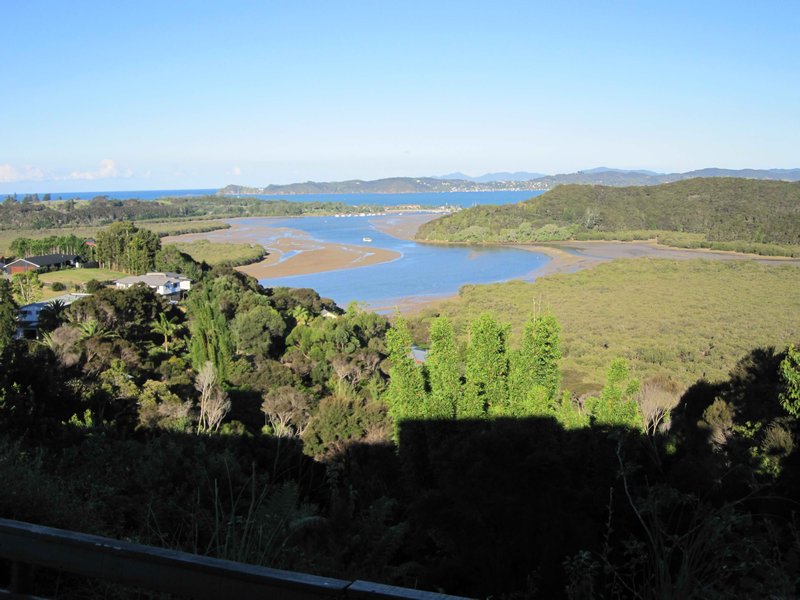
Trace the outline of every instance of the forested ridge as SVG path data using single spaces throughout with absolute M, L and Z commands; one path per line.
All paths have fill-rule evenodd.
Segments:
M 423 224 L 416 239 L 434 241 L 511 243 L 576 239 L 644 239 L 656 237 L 668 244 L 728 249 L 760 250 L 766 254 L 791 253 L 794 249 L 785 247 L 800 246 L 800 182 L 765 181 L 730 178 L 699 178 L 656 186 L 618 187 L 577 185 L 562 185 L 538 197 L 513 205 L 475 207 Z M 717 244 L 735 244 L 729 248 Z
M 293 202 L 282 200 L 261 200 L 254 198 L 240 198 L 208 196 L 163 198 L 151 201 L 133 199 L 116 200 L 101 196 L 88 201 L 74 201 L 41 200 L 36 196 L 28 196 L 20 200 L 8 195 L 0 205 L 0 229 L 38 229 L 98 225 L 106 225 L 118 220 L 155 220 L 259 216 L 297 216 L 309 214 L 325 214 L 369 212 L 383 212 L 383 206 L 353 206 L 338 202 Z
M 174 270 L 192 273 L 196 283 L 181 304 L 171 304 L 141 284 L 127 290 L 103 289 L 66 307 L 54 305 L 42 312 L 39 340 L 14 340 L 16 300 L 11 284 L 0 279 L 0 478 L 7 486 L 0 498 L 1 516 L 276 567 L 491 598 L 665 598 L 793 597 L 798 591 L 800 538 L 794 517 L 800 493 L 800 349 L 752 348 L 723 380 L 696 382 L 684 391 L 667 372 L 639 379 L 624 356 L 608 357 L 602 384 L 590 394 L 576 395 L 563 381 L 563 323 L 538 304 L 513 338 L 509 324 L 490 311 L 470 316 L 462 338 L 444 314 L 430 320 L 425 362 L 412 358 L 412 330 L 399 314 L 388 319 L 353 304 L 344 310 L 309 289 L 263 288 L 255 280 L 226 267 L 206 268 L 175 252 L 165 258 L 156 237 L 144 233 L 138 259 L 174 260 Z M 38 577 L 38 594 L 65 597 L 134 597 L 133 592 L 45 572 Z M 104 232 L 110 247 L 138 232 L 120 223 Z

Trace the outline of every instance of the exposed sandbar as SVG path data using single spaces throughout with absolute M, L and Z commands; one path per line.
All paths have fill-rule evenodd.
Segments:
M 397 238 L 407 240 L 413 240 L 418 229 L 423 224 L 443 216 L 443 213 L 420 213 L 422 214 L 396 215 L 388 215 L 376 217 L 369 221 L 377 230 Z
M 712 260 L 753 260 L 769 264 L 784 265 L 800 265 L 800 260 L 796 259 L 746 254 L 727 251 L 717 251 L 705 249 L 683 249 L 659 245 L 654 240 L 650 241 L 621 242 L 617 241 L 570 241 L 520 245 L 516 247 L 536 252 L 547 254 L 552 260 L 534 272 L 539 277 L 555 273 L 569 273 L 593 267 L 603 262 L 617 259 L 640 258 L 646 257 L 679 260 L 701 259 Z
M 257 263 L 236 268 L 240 271 L 260 279 L 299 275 L 379 264 L 400 258 L 401 254 L 391 250 L 369 246 L 351 245 L 322 242 L 313 239 L 305 232 L 298 229 L 270 226 L 268 220 L 258 224 L 240 222 L 235 219 L 229 221 L 231 229 L 162 238 L 164 243 L 194 241 L 203 239 L 213 242 L 240 243 L 256 243 L 262 245 L 269 254 L 265 259 Z

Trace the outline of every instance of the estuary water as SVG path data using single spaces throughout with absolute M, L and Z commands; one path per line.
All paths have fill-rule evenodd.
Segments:
M 439 206 L 445 205 L 467 207 L 485 204 L 502 204 L 518 202 L 536 196 L 541 195 L 544 191 L 496 191 L 490 192 L 411 193 L 393 194 L 314 194 L 292 195 L 249 195 L 244 197 L 266 200 L 283 200 L 295 202 L 341 202 L 348 205 L 367 205 L 400 206 L 404 205 Z M 118 200 L 129 199 L 154 200 L 165 197 L 216 195 L 217 189 L 183 189 L 181 190 L 142 190 L 51 193 L 52 199 L 66 200 L 71 199 L 89 199 L 99 196 L 106 196 L 111 199 Z
M 397 260 L 374 265 L 319 273 L 259 280 L 265 286 L 309 287 L 318 291 L 321 296 L 332 298 L 342 307 L 355 300 L 374 308 L 386 308 L 410 299 L 428 299 L 456 294 L 461 286 L 470 283 L 488 283 L 517 279 L 533 280 L 536 271 L 550 261 L 549 257 L 535 252 L 505 247 L 471 247 L 422 244 L 397 238 L 376 229 L 373 222 L 375 218 L 367 216 L 347 217 L 306 217 L 268 220 L 266 224 L 272 227 L 284 227 L 302 230 L 314 239 L 324 242 L 378 247 L 393 250 L 402 254 Z M 265 219 L 242 219 L 237 222 L 243 226 L 265 223 Z M 262 242 L 268 246 L 274 238 L 265 237 Z M 364 237 L 372 238 L 372 242 L 363 242 Z

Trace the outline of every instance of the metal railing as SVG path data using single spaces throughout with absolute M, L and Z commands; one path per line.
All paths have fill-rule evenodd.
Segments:
M 0 589 L 0 598 L 32 598 L 31 566 L 35 565 L 148 590 L 170 593 L 202 600 L 261 598 L 269 599 L 312 600 L 327 598 L 383 600 L 458 600 L 455 596 L 384 585 L 360 580 L 349 581 L 256 566 L 106 538 L 6 519 L 0 519 L 0 558 L 11 561 L 11 581 L 8 589 Z

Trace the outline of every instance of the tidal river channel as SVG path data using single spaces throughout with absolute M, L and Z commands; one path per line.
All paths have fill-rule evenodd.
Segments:
M 470 283 L 488 283 L 517 279 L 533 279 L 533 272 L 545 265 L 551 259 L 540 253 L 508 247 L 470 247 L 422 244 L 392 236 L 376 228 L 376 217 L 364 216 L 334 217 L 330 216 L 277 219 L 238 219 L 239 225 L 256 227 L 262 223 L 272 228 L 289 228 L 302 231 L 312 239 L 324 243 L 357 245 L 391 250 L 399 253 L 399 257 L 388 262 L 367 266 L 302 275 L 260 279 L 260 283 L 265 286 L 309 287 L 318 291 L 321 296 L 332 298 L 343 308 L 351 301 L 361 301 L 374 308 L 385 308 L 409 300 L 422 300 L 456 294 L 461 286 Z M 259 242 L 268 247 L 280 236 L 287 237 L 286 230 L 278 234 L 266 234 Z M 403 219 L 403 216 L 379 218 L 383 221 L 382 230 L 391 225 L 391 219 Z

